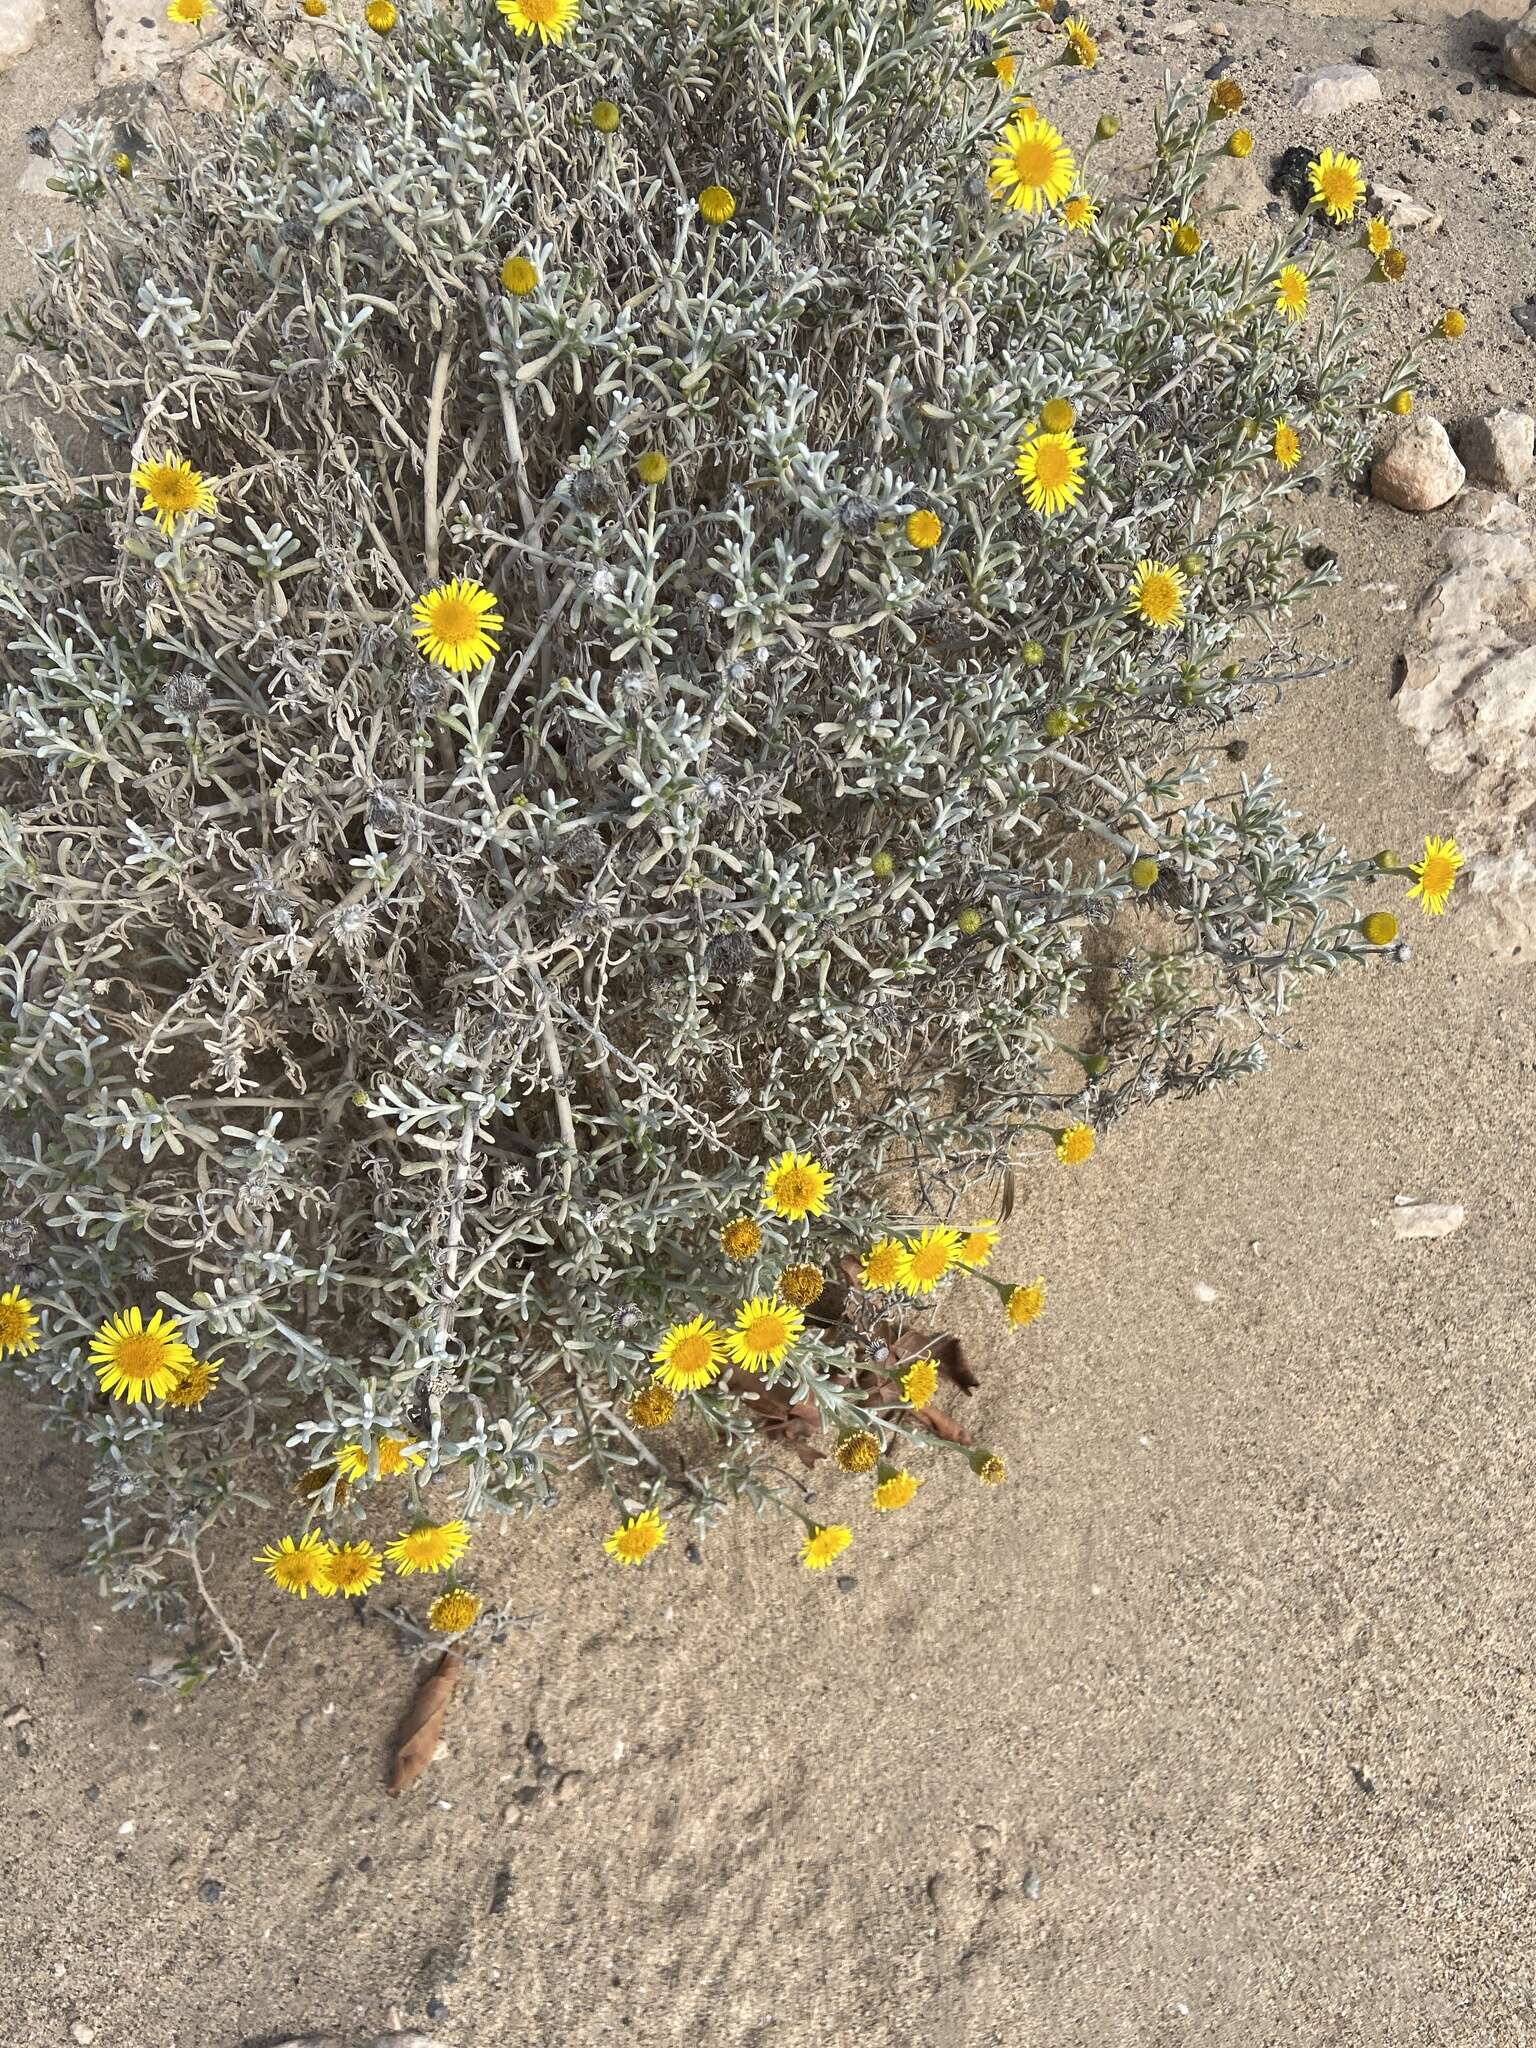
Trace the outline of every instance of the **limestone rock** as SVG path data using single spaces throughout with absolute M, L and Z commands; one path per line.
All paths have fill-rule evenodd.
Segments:
M 49 185 L 50 179 L 57 181 L 59 177 L 59 166 L 50 158 L 30 156 L 16 184 L 18 194 L 65 204 L 69 203 L 68 194 Z
M 1431 511 L 1449 502 L 1464 485 L 1466 473 L 1441 422 L 1426 413 L 1409 419 L 1378 451 L 1372 465 L 1370 483 L 1373 496 L 1399 509 L 1419 513 Z
M 1437 233 L 1444 223 L 1443 214 L 1406 191 L 1373 181 L 1372 194 L 1375 206 L 1390 227 L 1400 233 L 1415 229 L 1430 234 Z
M 0 0 L 0 73 L 7 71 L 23 56 L 33 48 L 46 21 L 46 0 Z
M 1447 1204 L 1400 1196 L 1396 1200 L 1392 1214 L 1393 1234 L 1398 1241 L 1406 1241 L 1443 1238 L 1461 1228 L 1465 1221 L 1465 1210 L 1461 1204 Z
M 1469 478 L 1497 490 L 1518 492 L 1529 478 L 1536 455 L 1536 420 L 1529 414 L 1502 407 L 1484 417 L 1468 421 L 1459 429 L 1455 443 Z
M 95 10 L 102 43 L 96 71 L 97 84 L 106 85 L 134 79 L 154 79 L 161 67 L 183 54 L 197 38 L 192 29 L 177 30 L 166 21 L 161 0 L 95 0 Z
M 1382 100 L 1383 95 L 1378 75 L 1373 69 L 1357 64 L 1345 63 L 1324 66 L 1299 78 L 1293 92 L 1294 105 L 1303 116 L 1318 120 L 1332 119 L 1355 107 Z
M 1510 27 L 1505 37 L 1501 60 L 1505 76 L 1528 92 L 1536 93 L 1536 6 L 1532 6 L 1524 16 Z

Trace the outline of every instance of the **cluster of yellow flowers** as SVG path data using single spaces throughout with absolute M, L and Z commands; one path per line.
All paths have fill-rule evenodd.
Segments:
M 288 1534 L 262 1550 L 255 1558 L 279 1590 L 303 1600 L 313 1591 L 321 1597 L 363 1595 L 381 1580 L 386 1559 L 400 1576 L 448 1571 L 468 1546 L 469 1534 L 463 1522 L 456 1520 L 438 1524 L 419 1521 L 388 1544 L 382 1554 L 365 1538 L 336 1545 L 313 1528 L 296 1539 Z M 460 1586 L 450 1585 L 429 1606 L 426 1625 L 436 1633 L 457 1634 L 473 1625 L 483 1608 L 478 1596 Z

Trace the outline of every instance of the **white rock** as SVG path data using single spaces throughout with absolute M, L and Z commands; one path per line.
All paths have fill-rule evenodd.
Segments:
M 1239 159 L 1221 154 L 1212 164 L 1208 175 L 1195 200 L 1196 212 L 1208 217 L 1216 217 L 1217 228 L 1247 231 L 1263 211 L 1271 197 L 1253 157 Z
M 1334 118 L 1355 107 L 1382 100 L 1380 79 L 1374 69 L 1356 64 L 1336 64 L 1322 67 L 1299 78 L 1293 92 L 1294 105 L 1303 116 L 1320 120 Z
M 71 2041 L 78 2044 L 78 2048 L 90 2048 L 96 2037 L 96 2030 L 84 2021 L 76 2021 L 71 2025 L 70 2032 Z
M 1422 513 L 1439 508 L 1453 498 L 1465 482 L 1466 473 L 1441 422 L 1430 414 L 1414 415 L 1381 445 L 1372 464 L 1370 485 L 1373 496 L 1402 510 Z
M 160 68 L 183 53 L 197 39 L 194 29 L 176 31 L 165 21 L 164 8 L 157 0 L 95 0 L 95 12 L 102 43 L 96 71 L 97 84 L 104 86 L 127 80 L 154 79 Z
M 50 187 L 48 180 L 59 178 L 59 166 L 50 158 L 29 156 L 26 166 L 17 181 L 16 190 L 21 194 L 69 204 L 68 193 Z
M 1389 226 L 1399 233 L 1417 229 L 1429 235 L 1438 232 L 1444 223 L 1444 215 L 1406 191 L 1374 182 L 1372 188 L 1374 202 Z
M 9 70 L 15 62 L 33 48 L 46 20 L 46 0 L 0 0 L 0 73 Z
M 1506 35 L 1502 53 L 1502 67 L 1506 77 L 1529 92 L 1536 92 L 1536 5 L 1511 26 Z
M 1465 1211 L 1461 1205 L 1436 1203 L 1398 1196 L 1392 1215 L 1394 1236 L 1399 1241 L 1442 1238 L 1461 1228 L 1465 1220 Z
M 1191 1292 L 1194 1299 L 1197 1303 L 1207 1306 L 1215 1304 L 1219 1299 L 1217 1290 L 1208 1283 L 1201 1281 L 1193 1284 Z
M 1456 446 L 1469 478 L 1498 490 L 1518 492 L 1527 481 L 1536 457 L 1536 418 L 1503 406 L 1487 416 L 1466 422 L 1458 432 Z

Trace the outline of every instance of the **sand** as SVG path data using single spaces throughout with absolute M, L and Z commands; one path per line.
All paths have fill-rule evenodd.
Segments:
M 222 1681 L 183 1701 L 166 1685 L 167 1640 L 140 1617 L 113 1613 L 74 1572 L 83 1468 L 4 1393 L 7 1484 L 0 1544 L 0 2042 L 128 2048 L 249 2048 L 328 2028 L 362 2040 L 395 2015 L 451 2048 L 859 2043 L 859 2048 L 1240 2048 L 1528 2043 L 1536 2029 L 1530 1882 L 1536 1859 L 1530 1485 L 1530 1146 L 1536 1135 L 1536 1020 L 1526 968 L 1489 960 L 1459 915 L 1416 924 L 1411 968 L 1376 967 L 1317 990 L 1290 1019 L 1301 1050 L 1237 1091 L 1122 1122 L 1083 1172 L 1028 1175 L 1002 1264 L 1050 1278 L 1049 1318 L 1006 1349 L 975 1332 L 985 1382 L 966 1419 L 1009 1454 L 1011 1483 L 994 1492 L 946 1472 L 904 1516 L 860 1524 L 850 1591 L 794 1570 L 784 1527 L 737 1522 L 690 1565 L 677 1549 L 632 1578 L 603 1566 L 590 1502 L 488 1537 L 479 1575 L 527 1620 L 455 1704 L 446 1754 L 402 1802 L 382 1796 L 383 1760 L 413 1674 L 395 1631 L 332 1606 L 278 1609 L 247 1564 L 257 1522 L 216 1544 L 211 1583 L 253 1650 L 277 1627 L 259 1684 Z M 1415 333 L 1441 302 L 1465 302 L 1473 332 L 1428 371 L 1441 412 L 1531 397 L 1533 355 L 1507 316 L 1528 289 L 1536 102 L 1454 85 L 1487 69 L 1488 17 L 1365 25 L 1232 5 L 1230 48 L 1273 136 L 1294 68 L 1377 48 L 1388 101 L 1350 125 L 1363 154 L 1451 214 L 1384 320 Z M 1364 850 L 1456 826 L 1448 795 L 1393 718 L 1390 668 L 1447 515 L 1416 521 L 1343 491 L 1311 505 L 1347 570 L 1318 641 L 1340 664 L 1254 728 L 1254 757 L 1280 766 L 1298 806 Z M 6 137 L 90 70 L 75 13 L 0 91 Z M 1172 60 L 1202 70 L 1228 45 L 1201 34 L 1129 55 L 1112 36 L 1093 103 Z M 1390 1215 L 1404 1193 L 1465 1205 L 1465 1227 L 1442 1242 L 1396 1243 Z

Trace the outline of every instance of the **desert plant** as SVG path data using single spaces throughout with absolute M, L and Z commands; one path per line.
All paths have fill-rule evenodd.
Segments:
M 1174 99 L 1129 196 L 1110 194 L 1114 120 L 1067 139 L 1016 98 L 1032 51 L 1093 61 L 1038 20 L 885 0 L 458 3 L 306 29 L 317 55 L 250 24 L 226 117 L 184 132 L 159 124 L 129 163 L 105 130 L 84 133 L 55 169 L 79 210 L 11 324 L 22 401 L 0 478 L 0 914 L 7 922 L 0 1079 L 12 1366 L 96 1455 L 89 1561 L 117 1595 L 165 1601 L 210 1520 L 263 1497 L 284 1444 L 303 1479 L 273 1575 L 295 1590 L 362 1590 L 378 1572 L 360 1520 L 376 1482 L 407 1490 L 414 1523 L 396 1563 L 448 1567 L 478 1514 L 548 1504 L 562 1470 L 596 1472 L 642 1557 L 667 1514 L 703 1527 L 736 1497 L 800 1514 L 812 1564 L 829 1561 L 785 1446 L 889 1481 L 919 1438 L 996 1479 L 1002 1464 L 926 1409 L 940 1287 L 986 1264 L 992 1230 L 947 1227 L 987 1183 L 1077 1162 L 1127 1107 L 1253 1072 L 1302 979 L 1397 949 L 1390 915 L 1363 931 L 1351 893 L 1374 870 L 1293 823 L 1269 777 L 1248 778 L 1232 725 L 1297 670 L 1289 632 L 1334 568 L 1277 507 L 1327 457 L 1356 458 L 1370 409 L 1339 252 L 1314 206 L 1262 248 L 1222 255 L 1196 223 L 1196 197 L 1241 95 Z M 992 1312 L 1023 1328 L 1044 1293 L 1001 1281 Z

